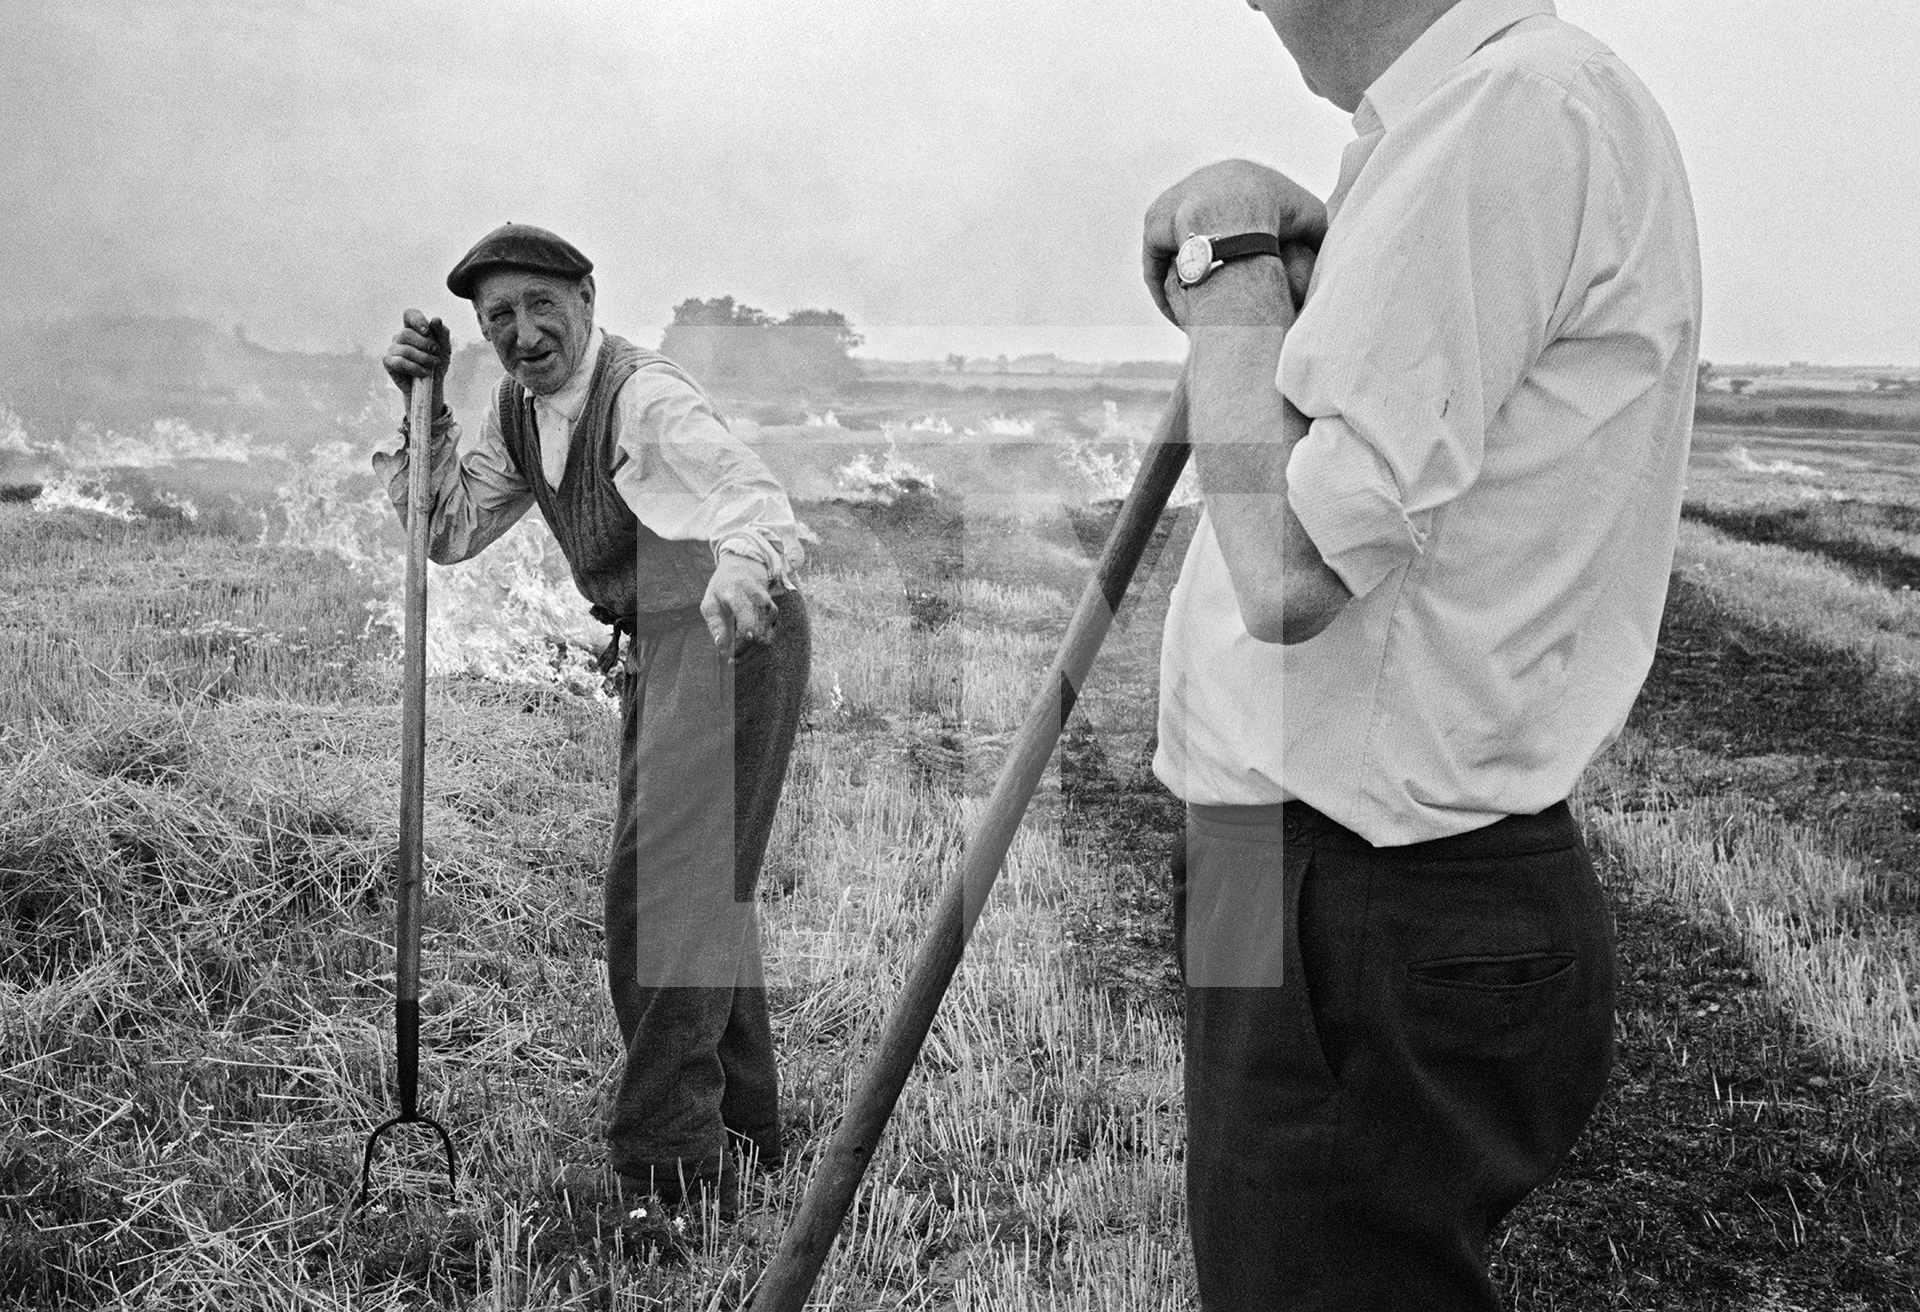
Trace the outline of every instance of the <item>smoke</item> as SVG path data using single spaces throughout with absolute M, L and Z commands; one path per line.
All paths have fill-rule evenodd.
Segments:
M 1158 189 L 1209 157 L 1259 153 L 1293 80 L 1255 16 L 1217 5 L 1181 13 L 1176 43 L 1160 0 L 1094 6 L 991 0 L 957 9 L 851 0 L 828 6 L 770 7 L 739 0 L 662 0 L 644 5 L 536 0 L 505 6 L 196 0 L 95 0 L 87 5 L 11 4 L 0 59 L 9 126 L 0 137 L 0 284 L 9 289 L 0 316 L 23 319 L 93 311 L 182 314 L 245 327 L 256 341 L 308 350 L 379 344 L 407 305 L 445 315 L 466 338 L 472 315 L 440 285 L 445 272 L 479 234 L 510 218 L 559 229 L 597 261 L 603 323 L 646 341 L 681 298 L 727 294 L 774 307 L 834 306 L 861 324 L 1152 324 L 1155 313 L 1137 282 L 1139 214 Z M 1308 118 L 1304 175 L 1330 174 L 1346 127 L 1330 109 Z

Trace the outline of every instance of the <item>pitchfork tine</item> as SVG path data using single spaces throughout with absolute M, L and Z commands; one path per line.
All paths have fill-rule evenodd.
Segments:
M 363 1160 L 362 1180 L 356 1206 L 364 1206 L 369 1196 L 371 1187 L 371 1170 L 376 1144 L 384 1132 L 398 1125 L 416 1123 L 430 1127 L 440 1138 L 444 1150 L 450 1190 L 457 1188 L 456 1160 L 455 1151 L 448 1133 L 440 1123 L 431 1117 L 403 1113 L 383 1122 L 372 1131 L 368 1139 Z

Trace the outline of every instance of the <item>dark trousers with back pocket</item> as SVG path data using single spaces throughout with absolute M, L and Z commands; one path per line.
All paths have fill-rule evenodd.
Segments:
M 1186 990 L 1187 1171 L 1190 1225 L 1205 1312 L 1467 1312 L 1499 1307 L 1487 1270 L 1491 1228 L 1561 1163 L 1604 1092 L 1613 1056 L 1614 943 L 1609 909 L 1566 805 L 1431 842 L 1380 850 L 1298 801 L 1275 807 L 1190 807 L 1187 840 L 1175 861 L 1175 918 Z

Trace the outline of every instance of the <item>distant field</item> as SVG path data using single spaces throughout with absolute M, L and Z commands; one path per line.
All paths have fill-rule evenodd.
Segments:
M 1838 498 L 1912 500 L 1912 483 L 1920 477 L 1920 434 L 1884 432 L 1757 428 L 1718 424 L 1700 424 L 1694 429 L 1688 498 L 1698 503 L 1724 504 L 1742 501 L 1789 503 Z
M 1887 394 L 1804 389 L 1772 389 L 1740 395 L 1717 391 L 1704 392 L 1698 397 L 1696 413 L 1699 422 L 1751 427 L 1889 429 L 1920 433 L 1920 389 Z
M 1090 389 L 1170 393 L 1175 380 L 1170 377 L 1141 377 L 1095 374 L 1001 374 L 977 372 L 958 374 L 941 372 L 899 373 L 888 372 L 871 374 L 867 384 L 873 387 L 899 385 L 920 388 L 938 388 L 962 392 L 972 389 L 988 391 L 1028 391 Z

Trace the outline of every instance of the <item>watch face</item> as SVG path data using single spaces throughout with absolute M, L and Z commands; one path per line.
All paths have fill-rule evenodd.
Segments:
M 1175 271 L 1181 283 L 1191 287 L 1204 279 L 1214 262 L 1210 238 L 1202 235 L 1190 236 L 1182 245 L 1175 258 Z

